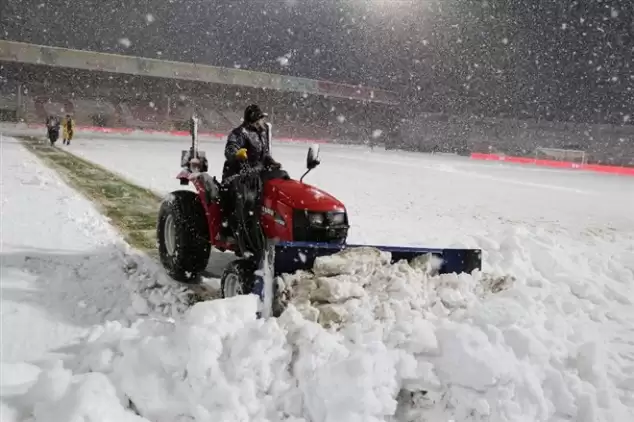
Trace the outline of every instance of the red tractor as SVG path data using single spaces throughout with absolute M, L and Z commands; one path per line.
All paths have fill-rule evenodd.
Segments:
M 162 203 L 159 211 L 157 234 L 160 259 L 170 276 L 180 282 L 195 282 L 208 265 L 212 246 L 220 251 L 233 251 L 241 259 L 231 262 L 226 268 L 222 277 L 222 292 L 224 297 L 251 292 L 253 285 L 252 273 L 256 270 L 258 263 L 249 258 L 241 242 L 235 240 L 240 236 L 227 239 L 221 236 L 223 218 L 221 210 L 220 192 L 222 187 L 215 177 L 208 176 L 208 160 L 204 152 L 198 150 L 197 137 L 193 136 L 190 151 L 182 151 L 181 160 L 182 170 L 177 176 L 183 186 L 192 183 L 197 191 L 179 190 L 172 192 Z M 339 245 L 345 244 L 348 231 L 348 219 L 344 205 L 330 194 L 303 182 L 303 178 L 319 164 L 319 146 L 309 147 L 307 158 L 307 170 L 300 180 L 291 179 L 285 171 L 271 172 L 262 187 L 261 219 L 259 223 L 266 242 L 274 241 L 283 245 L 289 242 L 312 242 Z M 269 124 L 269 143 L 271 129 Z
M 198 150 L 197 123 L 193 118 L 192 147 L 181 154 L 181 171 L 177 176 L 183 186 L 192 183 L 196 191 L 178 190 L 171 193 L 162 203 L 158 214 L 157 235 L 160 260 L 170 276 L 175 280 L 188 283 L 195 282 L 208 265 L 212 246 L 219 251 L 233 251 L 239 258 L 226 266 L 221 279 L 222 296 L 227 297 L 243 294 L 257 293 L 263 301 L 266 291 L 275 296 L 275 286 L 270 291 L 256 274 L 263 266 L 261 257 L 257 261 L 246 255 L 242 241 L 230 242 L 220 236 L 222 224 L 220 193 L 223 185 L 208 174 L 208 162 L 204 152 Z M 346 245 L 349 226 L 348 216 L 344 205 L 330 194 L 303 182 L 304 177 L 319 164 L 319 145 L 309 147 L 306 162 L 307 170 L 299 180 L 290 179 L 285 171 L 267 176 L 262 185 L 260 220 L 255 219 L 260 229 L 251 231 L 265 235 L 261 243 L 262 249 L 267 251 L 266 263 L 273 277 L 286 273 L 293 273 L 299 269 L 310 270 L 317 257 L 335 253 L 346 248 L 366 245 Z M 391 252 L 393 261 L 404 259 L 410 260 L 422 255 L 431 254 L 441 257 L 444 262 L 439 272 L 470 272 L 481 267 L 480 250 L 436 249 L 384 246 L 373 246 Z M 271 143 L 271 127 L 268 123 L 268 142 Z

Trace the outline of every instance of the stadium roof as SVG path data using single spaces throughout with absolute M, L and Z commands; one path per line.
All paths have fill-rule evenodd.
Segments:
M 38 45 L 5 40 L 0 40 L 0 61 L 41 65 L 152 77 L 188 80 L 202 82 L 278 90 L 389 104 L 396 104 L 400 103 L 398 94 L 392 91 L 352 85 L 244 70 L 189 63 L 113 54 Z

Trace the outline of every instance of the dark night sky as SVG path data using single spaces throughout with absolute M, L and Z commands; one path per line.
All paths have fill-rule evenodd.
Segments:
M 212 64 L 382 87 L 401 91 L 410 101 L 410 106 L 423 110 L 476 114 L 544 117 L 564 120 L 625 122 L 630 114 L 634 121 L 634 3 L 630 0 L 548 0 L 442 0 L 219 0 L 0 0 L 0 38 L 59 46 Z M 277 58 L 288 54 L 288 64 L 283 66 Z M 118 41 L 122 38 L 130 39 L 128 47 Z

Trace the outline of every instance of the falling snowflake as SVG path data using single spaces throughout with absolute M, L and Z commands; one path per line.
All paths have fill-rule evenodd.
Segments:
M 374 138 L 378 138 L 382 135 L 383 131 L 379 129 L 377 129 L 372 132 L 372 137 Z
M 145 18 L 147 23 L 151 23 L 155 21 L 155 19 L 153 15 L 149 13 L 145 15 Z
M 280 57 L 279 57 L 276 59 L 280 65 L 285 67 L 289 65 L 289 61 L 291 54 L 289 53 L 285 55 Z
M 337 118 L 337 119 L 339 123 L 344 123 L 346 120 L 345 116 L 341 115 L 340 114 Z
M 125 47 L 128 48 L 131 46 L 131 41 L 127 38 L 121 38 L 118 40 L 119 44 L 120 44 Z

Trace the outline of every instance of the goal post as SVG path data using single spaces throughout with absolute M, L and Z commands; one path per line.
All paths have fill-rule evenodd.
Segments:
M 583 150 L 539 147 L 535 149 L 534 159 L 551 160 L 577 163 L 583 165 L 587 164 L 587 153 Z

